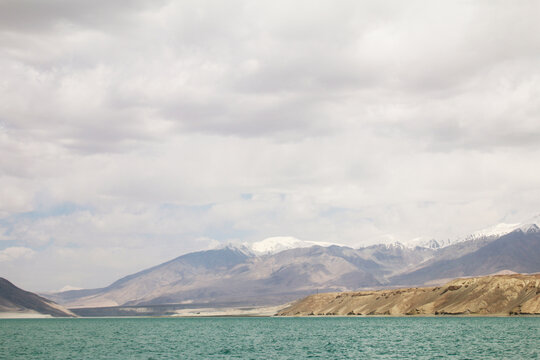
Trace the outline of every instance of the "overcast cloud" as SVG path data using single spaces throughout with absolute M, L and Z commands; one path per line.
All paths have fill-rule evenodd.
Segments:
M 57 290 L 65 286 L 103 287 L 119 277 L 191 251 L 210 248 L 229 241 L 254 241 L 273 236 L 293 236 L 305 240 L 334 242 L 355 246 L 391 241 L 407 241 L 417 237 L 452 238 L 501 222 L 519 222 L 540 212 L 540 1 L 256 1 L 144 1 L 0 0 L 0 274 L 29 290 Z

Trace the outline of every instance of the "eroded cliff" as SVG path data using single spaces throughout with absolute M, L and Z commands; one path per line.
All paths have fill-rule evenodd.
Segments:
M 513 275 L 502 275 L 456 279 L 440 287 L 430 287 L 369 291 L 333 293 L 326 293 L 309 296 L 278 312 L 278 316 L 341 315 L 500 315 L 540 314 L 540 274 L 528 275 L 517 274 Z

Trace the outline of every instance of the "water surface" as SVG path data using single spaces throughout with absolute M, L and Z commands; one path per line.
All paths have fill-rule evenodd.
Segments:
M 540 318 L 514 317 L 505 318 L 397 317 L 341 317 L 331 318 L 146 318 L 12 319 L 0 320 L 0 359 L 237 359 L 372 359 L 403 359 L 407 358 L 430 359 L 537 359 L 540 353 Z

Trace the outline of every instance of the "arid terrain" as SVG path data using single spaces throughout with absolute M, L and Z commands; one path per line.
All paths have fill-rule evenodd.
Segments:
M 70 309 L 87 308 L 137 306 L 141 307 L 171 304 L 203 304 L 207 307 L 275 306 L 290 302 L 316 292 L 338 292 L 381 289 L 403 287 L 441 286 L 451 279 L 470 276 L 487 276 L 503 271 L 518 273 L 540 273 L 540 228 L 535 224 L 528 224 L 500 236 L 485 230 L 464 240 L 442 246 L 434 240 L 421 246 L 405 246 L 399 243 L 372 245 L 355 249 L 345 246 L 319 246 L 311 244 L 307 247 L 287 248 L 288 244 L 278 244 L 263 241 L 257 244 L 269 249 L 279 245 L 276 252 L 260 253 L 260 246 L 251 249 L 243 246 L 230 246 L 186 254 L 159 265 L 122 278 L 103 288 L 74 290 L 57 293 L 43 293 L 42 295 Z
M 443 286 L 370 291 L 324 293 L 309 296 L 278 312 L 278 316 L 373 315 L 525 315 L 540 314 L 540 274 L 529 275 L 515 274 L 465 278 L 456 279 Z
M 47 317 L 74 317 L 75 314 L 61 306 L 49 300 L 30 292 L 20 289 L 4 278 L 0 278 L 0 318 L 24 318 Z

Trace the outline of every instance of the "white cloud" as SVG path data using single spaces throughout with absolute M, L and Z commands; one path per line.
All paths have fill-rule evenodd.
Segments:
M 0 262 L 4 262 L 11 261 L 19 259 L 30 259 L 35 255 L 35 251 L 29 248 L 16 246 L 14 247 L 9 247 L 5 249 L 0 251 Z
M 417 237 L 454 237 L 503 221 L 516 223 L 538 212 L 540 140 L 540 28 L 536 19 L 539 3 L 391 1 L 373 2 L 344 1 L 266 2 L 135 1 L 127 5 L 63 0 L 46 3 L 39 1 L 3 1 L 0 5 L 0 239 L 12 246 L 36 249 L 35 264 L 4 262 L 0 269 L 19 280 L 54 290 L 68 284 L 84 287 L 104 285 L 125 274 L 184 253 L 230 240 L 253 241 L 284 234 L 311 241 L 329 241 L 355 246 L 389 238 L 405 240 Z M 72 278 L 50 272 L 50 281 L 32 282 L 33 274 L 60 267 L 61 263 Z M 73 253 L 73 261 L 58 262 L 62 253 Z

